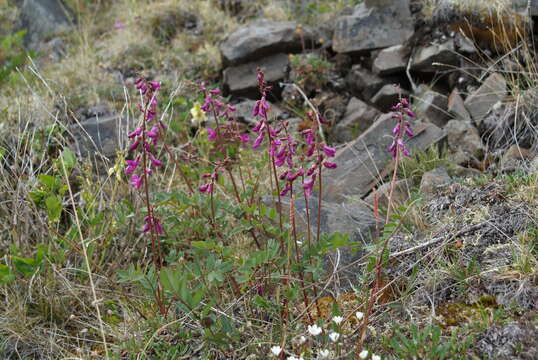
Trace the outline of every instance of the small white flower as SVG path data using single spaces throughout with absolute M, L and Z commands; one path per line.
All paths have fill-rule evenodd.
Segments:
M 325 349 L 319 351 L 319 356 L 322 358 L 328 358 L 330 354 L 329 350 Z
M 301 345 L 305 343 L 307 339 L 305 336 L 301 336 L 298 340 L 299 345 Z
M 373 360 L 381 360 L 381 356 L 380 356 L 373 354 L 371 358 Z
M 340 336 L 340 334 L 336 332 L 332 332 L 329 334 L 329 338 L 334 342 L 338 341 L 338 340 Z
M 368 352 L 367 350 L 363 350 L 359 355 L 360 358 L 362 359 L 366 359 L 368 356 Z
M 339 324 L 344 320 L 343 317 L 339 316 L 334 316 L 332 320 L 338 325 Z
M 322 330 L 323 329 L 315 324 L 313 325 L 309 325 L 308 327 L 308 331 L 311 335 L 316 336 L 320 334 L 321 334 Z
M 282 348 L 280 346 L 276 345 L 276 346 L 271 347 L 271 351 L 273 355 L 277 356 L 282 352 Z
M 286 359 L 289 360 L 300 360 L 294 356 L 290 356 Z
M 355 314 L 358 320 L 362 320 L 364 316 L 364 313 L 363 313 L 359 311 L 357 311 L 356 314 Z

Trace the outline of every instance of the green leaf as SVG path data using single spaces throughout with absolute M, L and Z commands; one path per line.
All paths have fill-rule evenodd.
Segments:
M 37 266 L 36 262 L 34 258 L 25 258 L 16 256 L 12 256 L 12 262 L 14 266 L 15 269 L 23 275 L 23 276 L 28 277 L 33 275 L 37 268 Z
M 67 170 L 70 170 L 75 167 L 77 160 L 74 153 L 68 148 L 64 148 L 61 154 L 61 156 L 63 163 L 64 163 Z
M 0 284 L 4 285 L 12 282 L 15 280 L 15 276 L 10 267 L 5 265 L 0 264 Z
M 49 196 L 45 201 L 46 208 L 48 217 L 52 221 L 58 221 L 61 214 L 63 208 L 62 205 L 61 199 L 57 196 L 53 195 L 54 196 Z

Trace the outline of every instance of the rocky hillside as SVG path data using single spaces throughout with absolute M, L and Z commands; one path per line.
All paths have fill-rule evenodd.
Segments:
M 538 64 L 536 46 L 538 2 L 523 0 L 468 1 L 452 0 L 255 0 L 163 0 L 141 1 L 23 0 L 0 3 L 0 184 L 0 354 L 7 359 L 434 359 L 536 359 L 538 355 Z

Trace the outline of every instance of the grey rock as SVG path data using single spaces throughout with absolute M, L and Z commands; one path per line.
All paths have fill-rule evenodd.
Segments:
M 433 123 L 440 127 L 444 127 L 450 118 L 450 114 L 447 112 L 448 102 L 447 97 L 426 87 L 424 87 L 417 95 L 414 102 L 417 115 L 419 119 Z
M 333 39 L 333 49 L 338 53 L 355 53 L 369 51 L 401 44 L 408 40 L 414 33 L 413 23 L 411 20 L 411 14 L 409 8 L 409 0 L 394 0 L 390 1 L 384 0 L 384 6 L 362 3 L 356 6 L 353 15 L 342 16 L 336 20 L 336 24 Z
M 252 110 L 256 104 L 256 100 L 245 100 L 233 105 L 236 109 L 233 113 L 233 119 L 239 122 L 245 123 L 249 125 L 254 125 L 258 123 L 258 119 L 252 116 Z M 275 119 L 280 117 L 283 113 L 282 109 L 276 105 L 272 104 L 268 102 L 270 105 L 269 116 L 269 120 Z
M 457 66 L 459 63 L 458 55 L 455 51 L 453 39 L 448 39 L 446 42 L 438 44 L 433 44 L 429 46 L 419 48 L 415 53 L 412 60 L 411 70 L 422 72 L 434 72 L 444 69 L 450 68 L 442 65 Z
M 529 168 L 530 173 L 538 173 L 538 156 L 531 161 Z
M 446 168 L 442 167 L 434 169 L 423 174 L 420 185 L 420 192 L 424 194 L 434 194 L 440 187 L 448 184 L 451 182 L 451 178 L 448 174 Z
M 384 85 L 389 84 L 397 83 L 396 78 L 383 78 L 377 75 L 357 64 L 358 65 L 353 65 L 349 73 L 346 77 L 346 82 L 352 94 L 363 99 L 371 99 Z
M 336 232 L 342 234 L 349 235 L 351 241 L 356 245 L 361 246 L 368 244 L 371 240 L 376 222 L 371 209 L 365 205 L 356 203 L 338 204 L 330 202 L 322 201 L 321 205 L 320 228 L 320 233 L 330 235 Z M 352 253 L 351 249 L 346 247 L 339 249 L 339 253 L 331 253 L 325 259 L 325 268 L 332 273 L 334 264 L 338 263 L 339 276 L 341 276 L 352 281 L 357 279 L 357 271 L 360 270 L 360 266 L 347 266 L 364 256 L 363 252 Z M 307 230 L 306 204 L 303 197 L 295 199 L 296 223 L 299 231 L 303 237 Z M 318 199 L 314 196 L 309 198 L 308 205 L 312 235 L 316 235 L 317 228 Z M 289 197 L 282 199 L 285 211 L 289 211 L 290 205 Z M 335 261 L 337 256 L 339 262 Z M 346 286 L 350 284 L 343 284 Z
M 411 189 L 413 182 L 409 179 L 397 180 L 394 187 L 391 201 L 394 206 L 404 205 L 410 198 Z M 366 202 L 372 206 L 373 206 L 375 201 L 375 197 L 377 196 L 378 205 L 383 208 L 388 208 L 389 201 L 391 188 L 391 183 L 387 182 L 378 187 L 375 191 L 372 191 L 365 199 Z
M 42 43 L 47 41 L 62 33 L 69 31 L 73 26 L 75 22 L 75 18 L 73 13 L 69 7 L 61 0 L 24 0 L 20 6 L 20 27 L 27 30 L 24 41 L 25 46 L 33 50 L 38 50 Z
M 471 120 L 471 116 L 465 107 L 463 99 L 457 89 L 454 89 L 451 93 L 448 98 L 448 112 L 455 118 L 461 120 Z
M 72 125 L 70 129 L 75 139 L 75 149 L 77 153 L 84 157 L 97 158 L 101 157 L 112 158 L 116 155 L 116 151 L 122 148 L 125 143 L 120 142 L 126 138 L 127 129 L 130 128 L 128 119 L 118 115 L 108 115 L 110 116 L 99 117 L 99 116 L 83 121 L 78 124 Z
M 382 87 L 371 99 L 372 103 L 376 105 L 377 108 L 384 112 L 388 112 L 394 106 L 398 103 L 400 96 L 406 97 L 410 94 L 404 89 L 399 88 L 391 84 L 387 84 Z
M 497 103 L 503 101 L 507 94 L 507 86 L 506 81 L 502 75 L 497 73 L 494 73 L 488 77 L 478 89 L 467 97 L 465 101 L 465 105 L 475 123 L 479 125 L 493 106 Z
M 323 200 L 341 202 L 348 198 L 357 196 L 362 197 L 368 193 L 378 181 L 380 174 L 388 174 L 392 156 L 387 150 L 392 141 L 392 129 L 395 124 L 391 114 L 385 114 L 380 117 L 368 130 L 338 152 L 334 160 L 339 165 L 336 169 L 324 170 Z M 442 140 L 445 136 L 444 132 L 432 123 L 416 123 L 411 120 L 411 125 L 416 135 L 406 140 L 406 144 L 410 151 L 422 150 Z
M 288 73 L 289 61 L 287 54 L 277 54 L 255 61 L 225 69 L 223 73 L 223 80 L 225 89 L 232 94 L 245 96 L 254 98 L 258 97 L 257 73 L 257 69 L 260 68 L 265 72 L 265 80 L 269 83 L 274 85 L 280 80 L 284 79 Z
M 353 140 L 360 134 L 368 129 L 377 117 L 381 114 L 377 109 L 354 97 L 348 103 L 344 117 L 338 121 L 331 134 L 332 141 L 337 142 L 347 142 Z
M 301 37 L 297 29 L 299 24 L 295 22 L 281 22 L 266 20 L 258 20 L 241 27 L 227 37 L 225 41 L 220 45 L 220 50 L 223 58 L 224 66 L 235 65 L 258 59 L 267 56 L 279 53 L 294 53 L 302 51 L 302 44 Z M 303 25 L 301 29 L 305 45 L 311 48 L 313 44 L 317 45 L 318 36 L 313 28 Z
M 474 54 L 478 51 L 477 50 L 472 40 L 465 36 L 459 33 L 455 33 L 455 45 L 458 50 L 458 52 L 468 54 Z
M 398 73 L 406 70 L 409 55 L 407 49 L 402 45 L 396 45 L 380 51 L 375 58 L 373 62 L 372 69 L 376 74 L 383 75 L 388 75 Z
M 485 148 L 477 129 L 472 125 L 470 121 L 460 120 L 453 119 L 455 120 L 450 120 L 444 128 L 447 134 L 449 148 L 455 151 L 459 150 L 472 156 L 473 157 L 480 157 L 484 151 Z
M 530 319 L 526 322 L 522 320 L 518 321 L 514 321 L 501 325 L 495 325 L 488 327 L 475 343 L 475 348 L 481 358 L 486 359 L 513 360 L 529 360 L 538 358 L 538 329 Z
M 537 156 L 538 154 L 528 149 L 522 148 L 516 145 L 512 145 L 504 154 L 501 159 L 501 169 L 504 171 L 512 171 L 521 168 Z

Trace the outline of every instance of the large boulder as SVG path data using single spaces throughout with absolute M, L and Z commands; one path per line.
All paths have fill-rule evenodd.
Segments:
M 230 93 L 236 95 L 245 96 L 253 98 L 259 98 L 257 79 L 257 69 L 259 68 L 264 71 L 266 81 L 273 86 L 273 89 L 278 90 L 278 81 L 283 80 L 286 76 L 288 72 L 289 62 L 287 54 L 278 54 L 263 58 L 259 60 L 227 68 L 223 73 L 223 81 L 225 90 Z
M 294 53 L 299 52 L 303 49 L 303 44 L 309 48 L 318 43 L 318 37 L 316 31 L 310 27 L 303 25 L 299 27 L 299 24 L 295 22 L 281 22 L 266 20 L 257 20 L 241 27 L 227 37 L 225 41 L 220 45 L 220 49 L 224 64 L 228 66 L 247 62 L 257 60 L 263 57 L 280 53 Z
M 377 184 L 379 180 L 389 173 L 392 156 L 387 150 L 392 142 L 392 130 L 396 123 L 391 114 L 384 114 L 364 133 L 355 140 L 342 149 L 338 151 L 334 161 L 338 164 L 338 168 L 324 172 L 323 199 L 327 201 L 344 202 L 348 197 L 364 196 Z M 432 123 L 417 123 L 412 121 L 411 125 L 415 134 L 412 138 L 406 139 L 406 143 L 411 152 L 423 150 L 440 141 L 446 136 L 442 130 Z
M 409 7 L 409 0 L 384 0 L 364 3 L 357 5 L 352 15 L 341 16 L 336 21 L 335 29 L 333 37 L 333 49 L 338 53 L 359 53 L 392 46 L 404 43 L 414 34 L 414 28 L 411 13 Z
M 344 117 L 338 121 L 331 134 L 332 141 L 341 143 L 350 141 L 354 139 L 363 132 L 367 130 L 378 116 L 381 114 L 378 110 L 364 102 L 354 97 L 348 103 Z
M 24 40 L 26 47 L 34 50 L 38 50 L 42 44 L 52 39 L 57 35 L 71 29 L 75 22 L 75 18 L 73 13 L 69 7 L 61 0 L 24 0 L 20 5 L 20 26 L 27 31 Z

